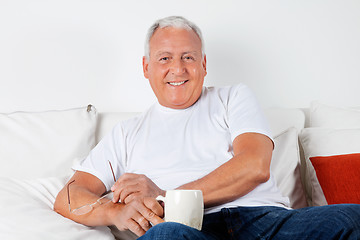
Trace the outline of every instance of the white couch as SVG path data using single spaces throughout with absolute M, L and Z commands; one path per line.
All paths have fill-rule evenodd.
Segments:
M 72 173 L 70 168 L 73 163 L 84 158 L 87 154 L 105 134 L 109 132 L 116 123 L 124 119 L 134 116 L 139 113 L 100 113 L 92 105 L 82 108 L 32 113 L 28 112 L 17 112 L 9 114 L 0 114 L 0 157 L 1 161 L 0 176 L 0 239 L 115 239 L 132 239 L 133 235 L 126 233 L 120 233 L 113 228 L 101 227 L 88 227 L 74 222 L 59 215 L 52 210 L 54 201 L 57 194 Z M 352 153 L 360 153 L 360 141 L 350 141 L 360 138 L 360 110 L 332 107 L 317 103 L 313 103 L 308 109 L 266 109 L 265 113 L 270 123 L 276 145 L 271 166 L 281 192 L 290 198 L 291 205 L 294 209 L 313 205 L 325 205 L 327 202 L 308 156 L 322 156 Z M 302 144 L 299 146 L 299 136 Z

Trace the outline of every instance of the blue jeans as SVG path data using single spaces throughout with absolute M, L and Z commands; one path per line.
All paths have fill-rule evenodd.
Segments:
M 144 235 L 138 239 L 164 240 L 172 239 L 176 240 L 185 239 L 195 240 L 199 239 L 209 240 L 214 239 L 241 239 L 250 240 L 254 239 L 299 240 L 311 239 L 338 240 L 342 239 L 355 240 L 360 240 L 360 205 L 354 204 L 343 204 L 339 205 L 332 205 L 320 207 L 311 207 L 294 210 L 290 210 L 278 207 L 248 207 L 224 208 L 220 212 L 209 214 L 204 216 L 203 227 L 201 231 L 195 229 L 181 224 L 168 222 L 159 224 L 153 227 Z

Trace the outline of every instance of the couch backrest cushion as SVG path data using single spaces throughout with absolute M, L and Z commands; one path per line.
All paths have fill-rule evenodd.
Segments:
M 136 116 L 140 114 L 139 112 L 107 112 L 103 113 L 99 113 L 98 119 L 98 123 L 96 129 L 96 134 L 95 132 L 96 138 L 96 142 L 99 142 L 106 134 L 110 133 L 114 126 L 118 123 L 122 121 Z
M 310 127 L 315 127 L 332 128 L 339 129 L 360 128 L 360 108 L 349 108 L 333 106 L 326 105 L 321 103 L 317 101 L 313 101 L 311 105 L 310 110 Z
M 278 135 L 274 136 L 275 148 L 273 152 L 271 164 L 271 169 L 276 181 L 278 187 L 283 195 L 288 197 L 290 201 L 290 206 L 295 209 L 300 208 L 306 207 L 308 206 L 304 188 L 302 183 L 301 176 L 301 165 L 299 153 L 298 136 L 298 132 L 295 127 L 291 127 Z
M 305 115 L 303 111 L 299 109 L 271 108 L 269 108 L 264 111 L 269 123 L 270 127 L 272 131 L 272 136 L 276 136 L 283 132 L 292 127 L 296 128 L 298 132 L 302 129 L 304 128 L 305 122 Z
M 25 178 L 33 178 L 68 175 L 74 160 L 83 158 L 95 145 L 95 131 L 97 116 L 96 109 L 91 106 L 60 111 L 32 112 L 18 112 L 7 114 L 0 114 L 0 157 L 2 165 L 0 169 L 0 176 L 6 177 Z

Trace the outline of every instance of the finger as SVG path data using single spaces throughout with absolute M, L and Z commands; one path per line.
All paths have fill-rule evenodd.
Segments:
M 114 193 L 113 201 L 114 203 L 120 201 L 126 203 L 128 203 L 135 199 L 139 196 L 143 197 L 146 196 L 150 196 L 154 197 L 159 195 L 159 191 L 161 195 L 162 190 L 157 187 L 149 178 L 142 174 L 123 174 L 119 179 L 113 187 L 111 188 Z M 139 193 L 141 194 L 132 196 L 134 193 Z M 132 197 L 126 200 L 130 195 Z
M 134 180 L 135 175 L 138 175 L 136 174 L 126 173 L 122 175 L 121 175 L 111 188 L 112 191 L 114 191 L 121 187 L 121 186 L 126 185 L 127 182 L 132 181 L 133 178 Z
M 154 225 L 156 225 L 160 223 L 163 223 L 164 221 L 163 219 L 152 212 L 150 213 L 149 214 L 147 218 L 147 221 L 151 222 Z
M 126 190 L 126 186 L 122 185 L 124 186 L 121 186 L 115 187 L 115 184 L 111 189 L 113 192 L 113 201 L 114 203 L 119 202 L 123 202 L 121 198 L 122 193 L 124 190 L 125 188 Z
M 140 237 L 140 236 L 144 235 L 146 231 L 133 219 L 128 219 L 127 224 L 128 229 L 134 233 L 138 236 Z
M 119 183 L 121 181 L 122 175 L 114 184 L 111 188 L 111 190 L 113 193 L 113 197 L 112 201 L 115 203 L 119 202 L 121 190 Z
M 126 189 L 128 188 L 125 186 L 123 187 L 118 188 L 114 191 L 113 192 L 113 201 L 114 203 L 119 202 L 123 202 L 124 204 L 124 200 L 129 194 L 133 193 L 131 191 L 127 190 Z M 127 191 L 125 192 L 124 192 L 125 190 Z
M 120 196 L 121 201 L 126 203 L 125 200 L 127 197 L 133 194 L 141 191 L 141 187 L 137 184 L 133 184 L 135 185 L 129 185 L 125 187 L 123 187 L 121 191 Z
M 136 185 L 124 186 L 122 187 L 117 189 L 114 191 L 113 200 L 114 203 L 119 202 L 119 201 L 127 204 L 128 203 L 140 196 L 139 194 L 136 194 L 137 193 L 141 192 L 141 186 L 137 185 L 139 184 L 134 184 Z M 127 201 L 125 200 L 128 198 L 129 198 Z M 131 196 L 130 198 L 128 197 Z M 135 193 L 136 195 L 134 195 Z
M 142 216 L 140 217 L 136 220 L 135 220 L 142 228 L 145 232 L 149 230 L 151 226 L 150 223 L 145 217 Z
M 146 197 L 148 198 L 144 198 L 144 203 L 145 207 L 149 209 L 157 215 L 157 216 L 162 217 L 164 214 L 164 209 L 162 205 L 154 198 Z
M 133 201 L 138 200 L 142 198 L 143 198 L 143 196 L 141 192 L 135 192 L 137 193 L 133 193 L 129 195 L 125 198 L 123 202 L 126 204 L 128 204 L 132 202 Z
M 121 195 L 120 189 L 116 189 L 114 192 L 112 189 L 113 193 L 113 200 L 112 198 L 113 203 L 115 203 L 119 202 L 120 198 L 120 193 Z
M 132 215 L 131 219 L 132 219 L 145 231 L 149 230 L 151 226 L 149 221 L 145 218 L 142 213 L 146 211 L 147 208 L 144 205 L 141 201 L 138 201 L 131 204 L 131 207 L 135 207 L 133 208 L 137 210 Z
M 137 184 L 136 177 L 137 176 L 141 176 L 137 174 L 125 173 L 119 178 L 111 188 L 111 192 L 112 190 L 114 193 L 113 201 L 114 203 L 124 199 L 129 193 L 125 193 L 127 194 L 122 198 L 121 197 L 122 192 L 125 188 L 126 190 L 128 186 L 135 185 Z
M 145 198 L 144 201 L 145 207 L 144 209 L 140 209 L 140 213 L 150 222 L 155 225 L 159 223 L 165 222 L 164 221 L 160 216 L 164 215 L 163 214 L 163 209 L 161 206 L 155 199 L 151 198 Z

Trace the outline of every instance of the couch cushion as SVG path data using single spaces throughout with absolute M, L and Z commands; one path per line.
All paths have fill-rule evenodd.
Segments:
M 115 125 L 121 121 L 134 117 L 140 114 L 139 112 L 107 112 L 103 113 L 100 113 L 98 117 L 98 123 L 96 131 L 96 142 L 99 142 L 104 136 L 110 132 Z
M 310 127 L 336 128 L 338 129 L 351 128 L 360 128 L 360 109 L 356 108 L 349 108 L 329 106 L 318 102 L 312 102 L 310 110 Z
M 55 199 L 58 193 L 63 187 L 67 181 L 67 177 L 56 177 L 33 179 L 29 180 L 21 179 L 15 179 L 0 177 L 0 239 L 7 240 L 17 240 L 21 239 L 32 240 L 42 239 L 47 240 L 62 240 L 60 239 L 73 240 L 83 239 L 90 240 L 114 240 L 114 237 L 106 226 L 93 227 L 88 227 L 82 224 L 77 223 L 60 215 L 53 210 Z
M 320 184 L 323 191 L 328 204 L 340 204 L 347 203 L 360 204 L 360 177 L 359 173 L 360 165 L 360 153 L 356 154 L 351 154 L 339 155 L 323 157 L 311 157 L 310 159 L 315 170 L 317 178 Z
M 274 148 L 271 164 L 271 169 L 277 183 L 277 185 L 283 195 L 289 197 L 290 202 L 290 206 L 295 209 L 305 207 L 307 206 L 307 202 L 305 197 L 304 190 L 301 180 L 300 162 L 299 153 L 298 139 L 297 128 L 292 127 L 287 130 L 274 137 L 275 145 L 275 150 Z
M 307 193 L 310 197 L 313 206 L 321 206 L 327 204 L 324 194 L 316 176 L 314 168 L 310 161 L 310 157 L 325 156 L 339 155 L 355 153 L 360 153 L 360 129 L 340 129 L 318 128 L 305 128 L 299 134 L 301 143 L 303 147 L 306 161 L 306 178 L 307 180 L 305 186 Z
M 0 176 L 23 178 L 33 178 L 53 176 L 62 176 L 70 173 L 73 162 L 76 158 L 83 158 L 95 145 L 96 109 L 91 107 L 87 107 L 58 111 L 32 112 L 18 112 L 7 114 L 0 114 L 0 157 L 2 164 L 0 171 Z
M 303 111 L 299 109 L 295 109 L 275 108 L 267 108 L 269 109 L 265 109 L 264 113 L 268 120 L 272 133 L 273 136 L 276 136 L 282 133 L 288 129 L 292 127 L 296 128 L 299 132 L 303 127 L 304 129 L 305 121 L 305 115 Z

